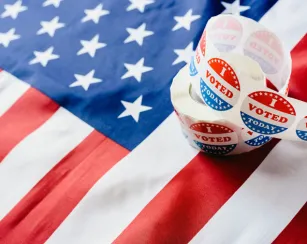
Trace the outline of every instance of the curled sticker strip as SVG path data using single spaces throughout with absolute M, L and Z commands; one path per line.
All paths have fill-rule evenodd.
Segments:
M 184 118 L 181 122 L 182 127 L 190 143 L 194 146 L 205 152 L 217 155 L 235 154 L 249 151 L 266 143 L 273 137 L 292 140 L 307 140 L 307 104 L 299 100 L 287 97 L 287 93 L 291 68 L 291 61 L 290 52 L 285 50 L 282 43 L 275 34 L 253 20 L 241 16 L 219 15 L 209 20 L 190 63 L 179 71 L 173 81 L 171 89 L 171 99 L 179 117 Z M 215 125 L 230 129 L 237 137 L 231 136 L 231 142 L 225 142 L 227 136 L 217 139 L 222 132 L 213 130 L 211 137 L 216 139 L 206 140 L 208 132 L 200 131 L 193 124 Z M 265 86 L 268 79 L 280 92 L 276 92 Z M 203 139 L 199 133 L 206 134 Z M 195 96 L 202 102 L 196 101 Z M 188 120 L 193 120 L 191 125 Z

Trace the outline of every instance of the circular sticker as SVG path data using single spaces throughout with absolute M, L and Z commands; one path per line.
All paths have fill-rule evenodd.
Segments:
M 223 52 L 227 52 L 235 48 L 239 43 L 241 38 L 242 38 L 243 32 L 242 26 L 240 22 L 234 18 L 229 16 L 224 16 L 215 21 L 211 28 L 209 32 L 208 32 L 210 36 L 210 40 L 212 40 L 214 45 L 219 51 Z
M 205 29 L 201 37 L 199 44 L 201 51 L 203 56 L 205 56 L 206 46 L 206 31 Z
M 241 111 L 241 117 L 245 125 L 251 130 L 255 132 L 268 135 L 281 133 L 286 130 L 291 126 L 295 119 L 296 112 L 295 112 L 294 108 L 288 101 L 278 94 L 272 92 L 262 91 L 258 91 L 250 94 L 246 97 L 242 104 Z
M 297 136 L 301 139 L 305 141 L 307 141 L 307 116 L 301 120 L 298 125 L 296 131 Z
M 189 67 L 190 72 L 190 76 L 194 76 L 198 74 L 198 72 L 195 65 L 194 61 L 194 57 L 192 57 L 191 60 Z
M 207 67 L 205 71 L 205 76 L 203 80 L 201 77 L 200 86 L 201 92 L 203 99 L 207 105 L 216 110 L 221 111 L 225 111 L 231 109 L 235 104 L 239 98 L 240 92 L 240 85 L 237 76 L 232 68 L 228 63 L 223 60 L 219 58 L 213 58 L 208 61 Z
M 261 135 L 257 133 L 253 132 L 249 130 L 243 129 L 241 134 L 242 138 L 247 145 L 257 147 L 261 146 L 265 144 L 271 140 L 271 137 L 263 135 Z
M 220 125 L 216 124 L 202 122 L 200 123 L 191 124 L 190 129 L 192 130 L 193 136 L 192 136 L 195 143 L 201 150 L 207 153 L 217 155 L 223 155 L 228 153 L 232 151 L 236 146 L 238 142 L 237 134 L 231 129 L 225 126 Z
M 271 32 L 266 30 L 262 30 L 254 33 L 248 38 L 244 48 L 244 54 L 250 57 L 260 64 L 263 71 L 268 74 L 276 74 L 281 67 L 283 63 L 283 49 L 281 44 L 277 36 Z

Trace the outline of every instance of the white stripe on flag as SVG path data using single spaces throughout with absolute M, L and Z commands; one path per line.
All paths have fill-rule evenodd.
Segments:
M 307 20 L 306 16 L 307 10 L 307 6 L 306 1 L 298 0 L 279 0 L 270 11 L 267 12 L 262 18 L 260 22 L 265 26 L 275 32 L 281 39 L 284 43 L 286 48 L 290 50 L 294 47 L 301 38 L 306 34 L 307 30 Z
M 19 98 L 28 90 L 30 86 L 27 84 L 19 80 L 15 77 L 5 71 L 1 71 L 0 74 L 0 116 L 2 116 Z
M 58 243 L 62 242 L 69 243 L 111 243 L 128 225 L 155 195 L 195 156 L 197 152 L 191 148 L 183 138 L 180 132 L 178 122 L 173 113 L 144 141 L 133 151 L 120 162 L 116 165 L 103 177 L 96 184 L 80 202 L 63 223 L 48 240 L 47 243 Z M 262 23 L 266 25 L 268 21 L 273 32 L 274 28 L 286 22 L 292 21 L 290 25 L 297 26 L 302 17 L 291 20 L 292 13 L 284 9 L 286 7 L 290 9 L 292 3 L 298 7 L 300 0 L 280 0 L 282 4 L 277 4 L 266 14 Z M 297 33 L 293 33 L 292 40 L 298 41 L 304 34 L 301 28 Z M 283 35 L 287 33 L 278 33 L 283 40 L 287 42 L 288 35 Z M 280 10 L 284 14 L 278 14 Z M 289 46 L 295 45 L 290 43 Z
M 173 113 L 144 141 L 134 150 L 118 163 L 104 176 L 97 183 L 77 206 L 63 223 L 50 238 L 46 243 L 111 243 L 147 204 L 171 179 L 175 175 L 191 160 L 195 157 L 198 151 L 189 146 L 181 133 L 175 114 Z
M 1 198 L 0 205 L 0 220 L 15 206 L 26 193 L 30 191 L 32 187 L 66 155 L 72 150 L 94 130 L 78 118 L 63 108 L 59 108 L 55 114 L 44 124 L 18 144 L 4 159 L 0 165 L 0 196 L 6 196 Z
M 193 239 L 191 243 L 221 244 L 227 242 L 227 243 L 246 244 L 271 243 L 287 225 L 305 203 L 307 199 L 307 167 L 306 160 L 307 154 L 305 142 L 299 142 L 281 141 L 270 153 L 267 157 L 251 176 L 227 202 L 222 207 Z

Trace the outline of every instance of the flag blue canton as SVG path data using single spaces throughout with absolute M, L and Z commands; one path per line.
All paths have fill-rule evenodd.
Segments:
M 134 148 L 152 132 L 173 110 L 170 100 L 169 88 L 173 77 L 183 65 L 190 60 L 189 54 L 196 45 L 208 19 L 224 11 L 226 7 L 219 1 L 187 0 L 106 0 L 102 1 L 94 0 L 44 0 L 40 1 L 2 0 L 0 8 L 1 13 L 0 20 L 0 67 L 13 74 L 49 96 L 61 105 L 105 135 L 130 150 Z M 251 1 L 241 1 L 241 5 L 249 6 L 251 10 L 245 10 L 241 14 L 258 20 L 277 0 Z M 229 3 L 234 1 L 223 1 Z

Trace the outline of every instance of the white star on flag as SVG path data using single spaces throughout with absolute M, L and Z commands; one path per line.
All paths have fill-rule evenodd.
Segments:
M 137 9 L 142 13 L 144 12 L 146 5 L 148 5 L 154 3 L 154 0 L 129 0 L 131 3 L 127 8 L 126 10 L 129 11 L 136 9 Z
M 200 18 L 202 16 L 198 15 L 192 15 L 192 9 L 191 9 L 183 16 L 175 16 L 174 19 L 176 20 L 177 24 L 173 27 L 172 31 L 175 31 L 181 28 L 185 28 L 186 30 L 190 30 L 191 26 L 191 23 L 196 20 Z
M 92 9 L 88 9 L 84 10 L 84 11 L 86 15 L 81 21 L 83 23 L 91 20 L 96 24 L 98 24 L 100 19 L 100 17 L 105 16 L 103 15 L 108 15 L 110 12 L 108 10 L 104 10 L 103 8 L 103 4 L 100 4 L 95 7 L 97 8 Z
M 59 16 L 55 17 L 51 20 L 49 22 L 47 21 L 41 21 L 40 23 L 42 27 L 39 31 L 38 29 L 37 35 L 40 35 L 45 33 L 49 34 L 50 37 L 53 37 L 56 31 L 57 30 L 64 27 L 66 25 L 63 23 L 59 23 Z
M 49 61 L 57 59 L 61 56 L 54 54 L 53 53 L 54 47 L 50 47 L 45 51 L 41 52 L 37 51 L 34 51 L 35 58 L 29 62 L 30 65 L 37 64 L 35 63 L 39 63 L 44 67 L 46 67 Z
M 1 43 L 4 47 L 8 47 L 11 41 L 16 40 L 20 38 L 20 35 L 15 34 L 15 28 L 13 28 L 8 31 L 9 32 L 4 33 L 0 33 L 0 45 Z
M 125 108 L 125 112 L 124 110 L 118 117 L 119 118 L 127 117 L 128 116 L 132 116 L 133 119 L 137 122 L 139 121 L 139 117 L 141 112 L 147 111 L 152 109 L 152 107 L 150 107 L 142 105 L 142 96 L 140 96 L 133 102 L 121 101 L 121 102 Z
M 97 33 L 90 41 L 82 40 L 80 41 L 83 47 L 83 48 L 78 51 L 77 55 L 81 55 L 87 53 L 92 57 L 96 57 L 95 56 L 97 49 L 99 49 L 104 47 L 107 45 L 104 43 L 100 43 L 99 40 L 99 36 Z
M 124 65 L 128 71 L 121 77 L 121 79 L 125 79 L 130 77 L 134 77 L 138 82 L 141 82 L 142 74 L 149 71 L 153 70 L 153 68 L 151 67 L 144 66 L 144 58 L 142 58 L 135 64 L 129 64 L 125 63 Z
M 226 9 L 222 12 L 225 14 L 241 15 L 240 14 L 240 13 L 245 11 L 251 8 L 249 7 L 251 6 L 241 6 L 240 4 L 240 0 L 236 0 L 232 3 L 228 3 L 223 1 L 221 3 L 225 8 Z
M 193 42 L 192 42 L 184 49 L 175 49 L 174 51 L 178 56 L 175 61 L 174 61 L 172 65 L 175 65 L 181 62 L 185 62 L 186 63 L 190 62 L 191 58 L 192 57 L 194 52 L 193 49 Z
M 142 45 L 145 37 L 146 37 L 150 36 L 154 34 L 154 32 L 146 30 L 146 25 L 144 22 L 142 25 L 135 29 L 131 28 L 128 28 L 126 29 L 127 31 L 130 35 L 126 39 L 124 42 L 124 43 L 128 43 L 133 41 L 137 42 L 141 47 Z
M 56 8 L 58 8 L 63 0 L 47 0 L 43 3 L 43 7 L 46 7 L 52 5 Z
M 94 77 L 95 71 L 96 70 L 91 70 L 88 74 L 84 75 L 76 74 L 74 75 L 77 80 L 71 84 L 70 85 L 69 87 L 73 87 L 82 86 L 86 92 L 88 90 L 91 84 L 99 83 L 103 81 L 102 80 Z
M 15 4 L 10 5 L 6 4 L 4 5 L 5 11 L 1 14 L 1 18 L 11 17 L 12 19 L 16 19 L 20 13 L 27 10 L 28 8 L 26 6 L 22 6 L 22 2 L 23 1 L 19 0 L 14 3 Z

